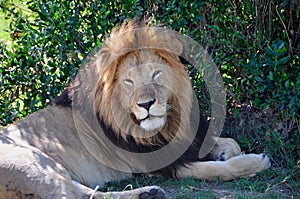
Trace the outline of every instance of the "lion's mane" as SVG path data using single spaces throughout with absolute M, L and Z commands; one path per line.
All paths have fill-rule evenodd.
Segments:
M 142 49 L 149 49 L 165 60 L 174 72 L 175 77 L 175 81 L 171 82 L 174 86 L 173 95 L 167 100 L 172 104 L 172 108 L 168 113 L 167 123 L 158 135 L 142 139 L 134 138 L 138 143 L 145 144 L 157 144 L 163 141 L 171 141 L 178 132 L 181 136 L 185 136 L 187 128 L 189 128 L 189 117 L 192 104 L 192 89 L 188 75 L 184 69 L 184 65 L 181 63 L 177 54 L 181 53 L 183 47 L 178 38 L 168 38 L 163 28 L 145 27 L 145 25 L 139 25 L 130 22 L 125 25 L 114 29 L 109 38 L 105 42 L 97 56 L 99 60 L 95 61 L 102 63 L 110 63 L 103 70 L 98 83 L 98 88 L 95 97 L 95 105 L 99 112 L 99 116 L 104 122 L 112 127 L 114 132 L 126 139 L 129 128 L 135 135 L 135 131 L 142 131 L 128 115 L 128 110 L 122 109 L 122 102 L 123 98 L 120 93 L 121 93 L 116 86 L 116 81 L 118 81 L 117 73 L 120 62 L 130 54 Z
M 95 93 L 93 101 L 97 113 L 97 117 L 105 135 L 116 145 L 126 150 L 134 152 L 149 152 L 157 150 L 166 145 L 176 136 L 193 143 L 182 156 L 177 159 L 174 163 L 165 168 L 160 170 L 160 173 L 166 176 L 174 176 L 177 167 L 186 163 L 199 160 L 198 155 L 207 128 L 204 124 L 199 128 L 195 139 L 190 137 L 190 131 L 198 125 L 198 120 L 196 125 L 192 126 L 190 121 L 193 107 L 195 100 L 190 80 L 184 66 L 180 61 L 179 57 L 186 45 L 179 37 L 166 29 L 162 27 L 153 27 L 148 25 L 143 22 L 136 22 L 130 21 L 115 29 L 111 32 L 110 37 L 105 40 L 100 48 L 89 62 L 94 65 L 96 74 L 100 74 L 95 86 Z M 128 110 L 123 109 L 121 105 L 123 97 L 121 95 L 120 88 L 116 86 L 119 77 L 117 72 L 122 61 L 130 54 L 142 49 L 147 49 L 153 52 L 164 60 L 172 70 L 175 77 L 173 83 L 173 93 L 168 100 L 173 106 L 167 113 L 167 118 L 165 126 L 156 135 L 145 138 L 137 138 L 129 134 L 128 131 L 143 131 L 134 121 L 129 115 Z M 75 83 L 71 84 L 59 98 L 53 104 L 69 106 L 72 101 L 72 91 Z

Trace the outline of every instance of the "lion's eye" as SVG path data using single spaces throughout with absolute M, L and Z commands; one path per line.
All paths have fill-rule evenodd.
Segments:
M 161 75 L 161 71 L 159 70 L 157 71 L 155 71 L 152 76 L 153 81 L 154 80 L 158 80 L 156 79 Z
M 133 86 L 134 82 L 130 79 L 126 79 L 125 78 L 124 83 L 129 86 Z

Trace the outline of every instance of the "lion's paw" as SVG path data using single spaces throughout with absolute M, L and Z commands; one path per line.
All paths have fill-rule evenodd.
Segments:
M 225 161 L 240 154 L 241 153 L 241 149 L 237 142 L 234 139 L 230 138 L 219 138 L 216 145 L 214 149 L 212 150 L 215 157 L 214 158 L 215 160 L 220 161 Z
M 260 154 L 248 154 L 253 156 L 250 156 L 250 162 L 252 162 L 254 167 L 255 167 L 257 171 L 255 172 L 259 172 L 267 169 L 271 167 L 271 162 L 269 157 L 264 153 Z
M 228 160 L 228 162 L 232 171 L 232 173 L 234 173 L 236 177 L 250 177 L 255 176 L 255 174 L 264 170 L 268 169 L 271 165 L 270 158 L 265 154 L 264 153 L 260 154 L 245 154 L 241 153 L 240 155 L 232 158 Z
M 217 160 L 220 161 L 225 161 L 237 155 L 238 155 L 234 149 L 230 148 L 226 148 L 224 149 L 218 153 L 218 155 Z
M 164 194 L 165 195 L 163 190 L 161 188 L 157 187 L 156 187 L 154 188 L 153 188 L 148 191 L 144 192 L 139 195 L 139 199 L 157 199 L 164 198 Z

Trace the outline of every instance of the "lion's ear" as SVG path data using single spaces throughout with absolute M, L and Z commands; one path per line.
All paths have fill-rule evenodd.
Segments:
M 145 47 L 149 47 L 152 49 L 154 49 L 166 51 L 172 54 L 179 56 L 183 53 L 184 45 L 184 44 L 183 40 L 179 34 L 173 31 L 167 30 L 169 29 L 154 27 L 149 27 L 151 28 L 146 28 L 140 31 L 138 35 L 142 38 L 142 43 L 143 43 Z
M 169 40 L 165 39 L 160 41 L 153 45 L 152 43 L 151 48 L 156 54 L 157 54 L 169 62 L 169 63 L 174 65 L 176 63 L 184 63 L 181 61 L 181 57 L 183 50 L 183 44 L 176 38 L 169 38 Z
M 161 49 L 163 49 L 169 52 L 178 56 L 179 56 L 183 53 L 183 49 L 184 49 L 182 41 L 180 41 L 180 39 L 175 37 L 171 37 L 167 39 L 165 39 L 165 42 L 161 42 L 160 45 Z
M 176 38 L 171 38 L 168 42 L 168 46 L 165 47 L 170 49 L 167 50 L 169 50 L 173 53 L 179 56 L 183 53 L 183 45 L 182 41 L 178 38 L 174 37 Z

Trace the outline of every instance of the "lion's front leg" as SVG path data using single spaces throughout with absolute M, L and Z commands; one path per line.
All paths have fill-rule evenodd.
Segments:
M 217 143 L 216 144 L 212 150 L 211 153 L 213 159 L 215 160 L 219 160 L 224 161 L 229 159 L 240 154 L 241 153 L 241 149 L 237 142 L 234 139 L 230 138 L 217 138 L 217 137 L 213 139 L 215 139 Z
M 156 186 L 149 186 L 131 190 L 118 192 L 94 192 L 94 190 L 71 179 L 67 170 L 48 156 L 36 148 L 30 146 L 24 147 L 15 145 L 11 143 L 9 144 L 0 144 L 0 199 L 15 198 L 23 198 L 27 197 L 36 198 L 54 199 L 63 198 L 68 198 L 72 199 L 76 198 L 89 199 L 92 195 L 94 199 L 114 198 L 123 199 L 143 199 L 162 198 L 164 195 L 164 191 L 160 188 Z
M 241 154 L 241 155 L 233 157 L 225 161 L 214 161 L 200 162 L 196 162 L 189 164 L 185 167 L 178 169 L 176 174 L 178 178 L 193 177 L 199 179 L 212 179 L 220 177 L 224 180 L 230 180 L 234 179 L 254 176 L 258 172 L 262 171 L 269 168 L 271 164 L 268 156 L 264 154 Z
M 155 198 L 159 199 L 164 197 L 164 192 L 160 187 L 156 186 L 148 186 L 131 190 L 122 191 L 118 192 L 103 192 L 95 191 L 75 181 L 73 181 L 74 187 L 76 191 L 77 196 L 81 198 L 85 198 L 102 199 L 106 198 L 121 199 L 151 199 Z
M 120 199 L 151 199 L 155 198 L 157 199 L 164 198 L 164 192 L 160 187 L 156 186 L 146 186 L 144 187 L 131 190 L 122 191 L 118 192 L 95 192 L 94 194 L 92 190 L 88 188 L 84 191 L 86 193 L 82 194 L 80 195 L 82 196 L 86 196 L 81 198 L 89 198 L 92 196 L 93 199 L 103 199 L 107 198 Z M 82 188 L 82 187 L 78 189 L 84 190 Z

